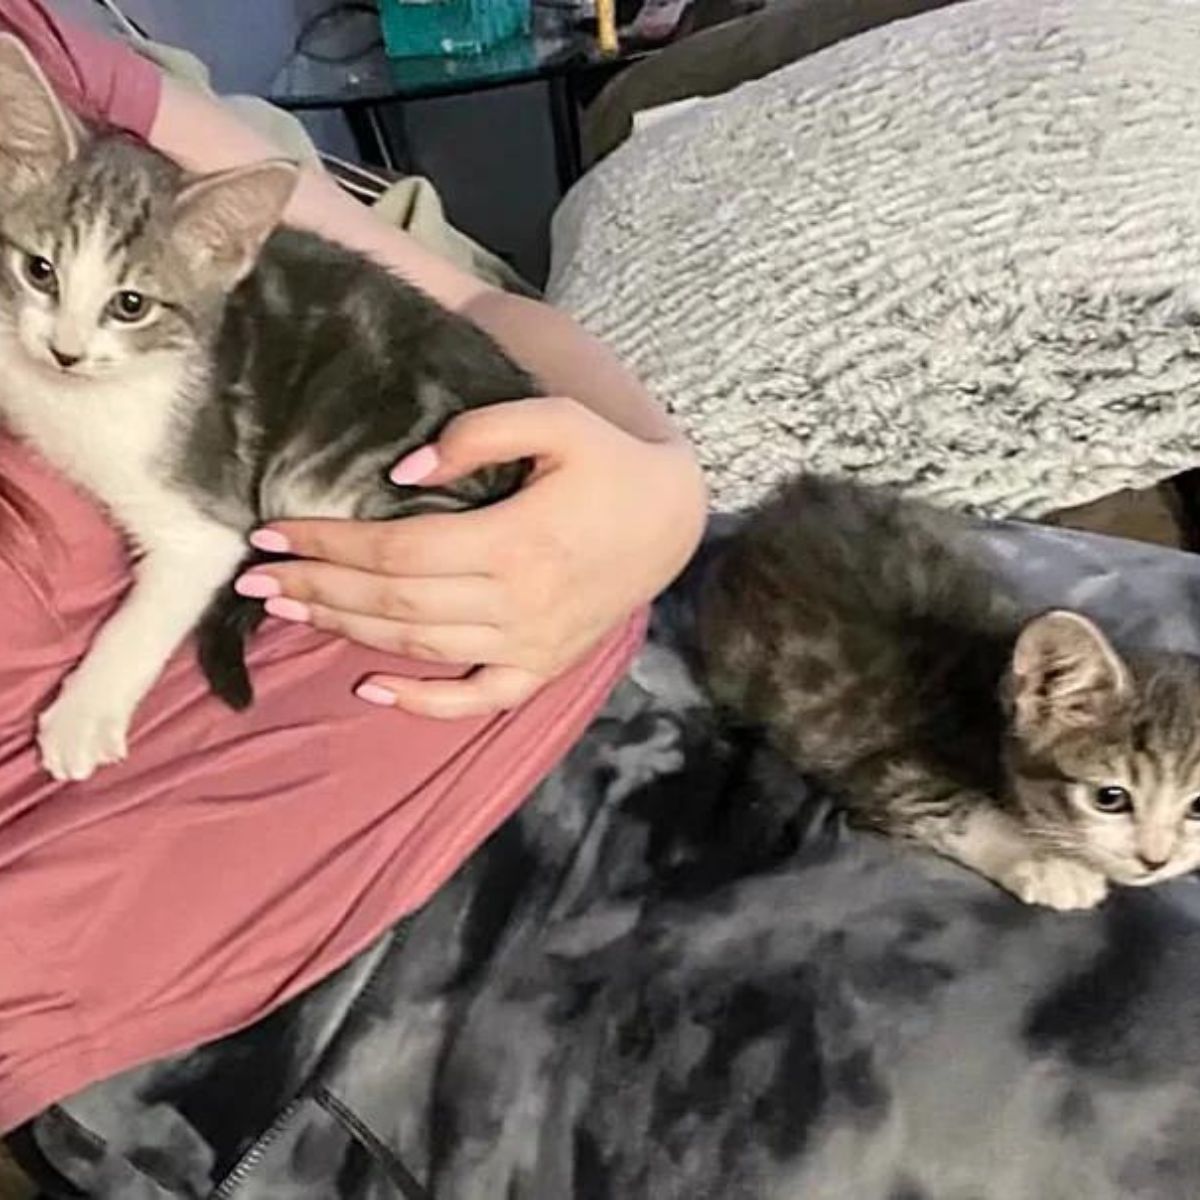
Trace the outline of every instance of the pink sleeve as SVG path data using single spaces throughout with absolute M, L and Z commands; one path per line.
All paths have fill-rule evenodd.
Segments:
M 42 0 L 0 0 L 0 26 L 18 35 L 25 42 L 63 98 L 82 115 L 107 122 L 144 138 L 148 136 L 158 108 L 162 80 L 156 68 L 122 43 L 72 23 L 54 14 Z

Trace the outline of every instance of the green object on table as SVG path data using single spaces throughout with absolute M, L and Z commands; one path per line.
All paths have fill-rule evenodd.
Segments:
M 439 55 L 473 55 L 516 35 L 529 33 L 531 26 L 531 0 L 381 0 L 380 8 L 384 40 L 388 55 L 395 58 L 415 58 Z

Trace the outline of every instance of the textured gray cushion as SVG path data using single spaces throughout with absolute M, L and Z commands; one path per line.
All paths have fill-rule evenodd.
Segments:
M 721 507 L 750 501 L 773 479 L 801 465 L 895 483 L 990 514 L 1033 515 L 1162 478 L 1200 459 L 1200 40 L 1200 6 L 1181 0 L 975 0 L 862 34 L 637 136 L 581 182 L 558 213 L 551 295 L 617 348 L 672 407 L 699 444 Z

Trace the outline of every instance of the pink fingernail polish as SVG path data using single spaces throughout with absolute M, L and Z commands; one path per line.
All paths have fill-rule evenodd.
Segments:
M 378 684 L 366 682 L 359 685 L 355 690 L 355 695 L 359 698 L 374 705 L 386 707 L 394 707 L 396 700 L 395 694 Z
M 310 611 L 306 605 L 293 599 L 281 597 L 276 597 L 266 600 L 265 609 L 269 614 L 284 620 L 305 623 L 310 620 Z
M 240 595 L 251 598 L 265 599 L 279 596 L 282 590 L 280 584 L 273 578 L 267 575 L 259 573 L 249 573 L 241 576 L 234 582 L 234 590 Z
M 407 455 L 394 466 L 389 476 L 392 482 L 404 486 L 414 485 L 426 478 L 436 470 L 439 464 L 439 457 L 435 447 L 425 446 Z
M 285 535 L 273 530 L 263 529 L 256 530 L 250 534 L 248 539 L 251 545 L 261 550 L 272 553 L 287 553 L 290 549 L 290 545 Z

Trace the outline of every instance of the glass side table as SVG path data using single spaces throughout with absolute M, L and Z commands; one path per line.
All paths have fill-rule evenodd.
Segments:
M 297 48 L 284 62 L 265 94 L 267 100 L 290 111 L 336 109 L 344 113 L 363 161 L 397 171 L 405 171 L 407 155 L 394 126 L 385 128 L 377 112 L 381 105 L 478 92 L 535 80 L 546 82 L 558 178 L 564 192 L 582 171 L 579 118 L 581 94 L 594 91 L 605 76 L 652 51 L 643 47 L 611 55 L 601 53 L 595 36 L 577 26 L 571 9 L 535 4 L 531 34 L 510 39 L 477 56 L 391 59 L 384 52 L 377 14 L 367 5 L 336 5 L 310 19 L 297 38 Z

